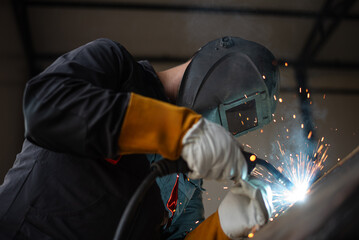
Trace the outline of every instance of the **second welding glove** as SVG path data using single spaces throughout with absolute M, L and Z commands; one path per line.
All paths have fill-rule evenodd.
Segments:
M 218 213 L 221 227 L 223 231 L 229 238 L 234 239 L 247 236 L 254 228 L 257 230 L 267 222 L 273 211 L 272 198 L 272 194 L 270 186 L 264 182 L 258 179 L 252 179 L 248 181 L 242 179 L 234 186 L 229 191 L 221 203 L 218 209 Z
M 242 239 L 248 236 L 249 233 L 264 225 L 268 220 L 273 210 L 272 199 L 272 194 L 269 185 L 264 182 L 257 179 L 251 179 L 247 181 L 240 179 L 237 184 L 230 189 L 221 203 L 217 211 L 200 224 L 197 228 L 186 236 L 185 240 L 191 240 L 204 239 L 217 240 Z
M 232 135 L 221 126 L 203 119 L 200 115 L 187 108 L 180 107 L 135 94 L 131 94 L 126 114 L 123 121 L 118 143 L 119 149 L 119 154 L 123 155 L 127 154 L 146 153 L 157 153 L 171 160 L 175 160 L 182 156 L 192 171 L 188 176 L 192 178 L 203 178 L 217 180 L 226 180 L 231 179 L 236 180 L 245 178 L 247 173 L 247 166 L 237 141 L 232 136 Z

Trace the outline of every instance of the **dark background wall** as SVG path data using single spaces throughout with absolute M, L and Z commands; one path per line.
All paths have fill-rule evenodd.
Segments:
M 7 170 L 11 167 L 17 153 L 21 150 L 21 146 L 23 139 L 23 132 L 22 97 L 23 89 L 28 75 L 28 71 L 24 57 L 24 54 L 12 9 L 9 1 L 0 1 L 0 27 L 1 31 L 0 46 L 0 169 L 1 183 Z

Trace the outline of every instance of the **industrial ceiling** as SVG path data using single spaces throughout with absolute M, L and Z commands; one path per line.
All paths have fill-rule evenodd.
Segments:
M 359 17 L 359 4 L 354 0 L 287 1 L 279 0 L 268 1 L 264 0 L 241 1 L 235 0 L 229 1 L 193 1 L 187 0 L 123 1 L 79 0 L 75 1 L 65 0 L 58 1 L 46 0 L 14 0 L 14 7 L 24 46 L 30 61 L 29 65 L 36 68 L 37 61 L 51 58 L 70 50 L 80 45 L 100 37 L 106 37 L 120 42 L 127 47 L 136 58 L 145 57 L 157 62 L 180 61 L 191 56 L 195 50 L 210 40 L 225 35 L 233 35 L 256 41 L 268 47 L 281 60 L 296 63 L 305 59 L 308 67 L 349 68 L 358 68 L 358 50 L 359 34 L 356 34 Z
M 97 38 L 106 37 L 120 42 L 138 59 L 148 59 L 159 69 L 185 61 L 201 46 L 212 39 L 227 35 L 238 36 L 261 43 L 270 49 L 278 59 L 280 66 L 291 66 L 297 83 L 291 84 L 282 81 L 282 91 L 299 92 L 302 115 L 306 134 L 314 130 L 307 91 L 314 92 L 359 95 L 359 89 L 344 82 L 353 81 L 353 77 L 340 78 L 344 87 L 330 88 L 326 87 L 309 88 L 308 79 L 308 72 L 314 69 L 355 71 L 359 69 L 358 52 L 359 33 L 358 35 L 359 5 L 357 0 L 310 0 L 294 1 L 274 0 L 270 1 L 262 0 L 241 1 L 237 0 L 215 1 L 202 0 L 198 1 L 184 0 L 121 1 L 81 0 L 74 1 L 66 0 L 55 1 L 49 0 L 13 0 L 13 6 L 31 76 L 36 74 L 59 55 Z

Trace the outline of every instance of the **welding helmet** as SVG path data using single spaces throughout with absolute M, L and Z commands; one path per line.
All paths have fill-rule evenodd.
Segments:
M 278 94 L 279 82 L 279 73 L 276 60 L 270 51 L 260 44 L 237 37 L 224 37 L 208 43 L 197 51 L 193 57 L 184 74 L 179 90 L 177 101 L 177 105 L 188 107 L 201 114 L 206 118 L 221 125 L 231 132 L 234 136 L 239 136 L 256 129 L 260 128 L 271 121 L 276 107 L 276 95 Z

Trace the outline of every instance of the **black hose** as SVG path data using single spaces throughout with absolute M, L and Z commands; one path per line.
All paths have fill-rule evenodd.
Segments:
M 162 159 L 152 164 L 151 167 L 152 171 L 150 173 L 142 182 L 133 195 L 128 203 L 119 223 L 115 233 L 114 240 L 123 240 L 128 239 L 131 229 L 131 225 L 134 218 L 139 205 L 146 194 L 148 190 L 152 185 L 156 179 L 156 177 L 159 177 L 174 173 L 186 173 L 190 171 L 185 161 L 181 158 L 175 161 L 166 159 Z
M 131 198 L 127 205 L 116 230 L 115 237 L 114 235 L 114 240 L 120 240 L 127 239 L 129 234 L 128 231 L 126 236 L 126 230 L 128 230 L 131 225 L 136 213 L 139 203 L 140 203 L 147 192 L 147 191 L 152 185 L 159 173 L 157 170 L 154 170 L 145 178 L 141 184 L 137 189 Z

